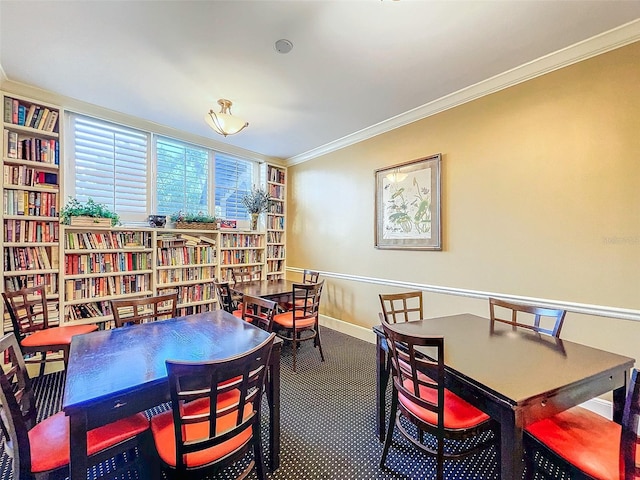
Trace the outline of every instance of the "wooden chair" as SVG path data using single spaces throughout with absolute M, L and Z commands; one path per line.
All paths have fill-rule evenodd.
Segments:
M 321 357 L 321 361 L 324 361 L 318 324 L 319 307 L 322 289 L 324 281 L 314 284 L 294 284 L 292 290 L 293 308 L 286 312 L 275 315 L 273 319 L 274 330 L 283 340 L 292 342 L 293 356 L 293 371 L 296 372 L 296 353 L 299 342 L 313 340 L 314 342 L 314 347 L 318 347 Z
M 302 283 L 318 283 L 319 279 L 319 272 L 306 269 L 305 269 L 303 273 L 303 276 Z
M 240 296 L 239 301 L 233 295 L 229 282 L 222 282 L 214 281 L 214 285 L 215 287 L 219 305 L 220 308 L 232 314 L 237 317 L 242 318 L 242 313 L 241 309 L 242 303 L 242 296 Z
M 390 323 L 396 323 L 399 321 L 404 321 L 419 320 L 423 319 L 423 296 L 421 291 L 412 291 L 394 294 L 379 294 L 379 298 L 382 310 L 381 315 L 381 320 Z
M 61 351 L 65 368 L 67 366 L 72 336 L 93 332 L 99 328 L 95 324 L 49 327 L 49 321 L 45 289 L 42 285 L 2 293 L 5 305 L 13 326 L 13 330 L 22 350 L 23 354 L 41 354 L 40 358 L 27 360 L 27 363 L 40 363 L 39 375 L 43 376 L 46 362 L 60 361 L 58 359 L 47 359 L 47 352 L 56 351 Z
M 246 267 L 240 267 L 236 268 L 231 268 L 231 283 L 236 284 L 245 283 L 262 279 L 262 269 L 258 268 L 247 269 Z
M 33 388 L 15 336 L 12 332 L 0 338 L 0 351 L 9 362 L 5 369 L 0 369 L 1 430 L 5 437 L 4 448 L 6 453 L 13 457 L 13 479 L 46 479 L 50 477 L 63 478 L 69 475 L 70 430 L 68 417 L 62 411 L 36 424 L 37 412 Z M 153 452 L 148 421 L 143 412 L 92 430 L 87 435 L 87 448 L 90 463 L 94 465 L 133 449 L 138 446 L 149 456 Z M 131 468 L 134 464 L 118 462 L 121 473 Z M 109 471 L 109 478 L 114 478 L 119 471 Z
M 640 467 L 637 463 L 640 459 L 638 429 L 640 422 L 640 383 L 638 379 L 638 370 L 633 369 L 630 384 L 625 403 L 622 425 L 607 419 L 582 407 L 575 407 L 534 423 L 526 427 L 525 444 L 526 449 L 527 479 L 532 479 L 539 468 L 533 457 L 536 451 L 540 452 L 543 458 L 558 466 L 569 474 L 571 479 L 606 480 L 636 480 L 640 478 Z
M 115 326 L 117 328 L 127 325 L 139 324 L 177 317 L 177 309 L 178 293 L 173 293 L 149 297 L 135 298 L 126 298 L 111 300 Z
M 261 438 L 261 402 L 267 368 L 275 335 L 272 333 L 262 344 L 243 354 L 222 360 L 197 363 L 166 360 L 172 409 L 153 417 L 151 421 L 151 430 L 162 465 L 167 473 L 177 479 L 190 478 L 193 474 L 206 475 L 212 474 L 242 458 L 252 447 L 254 458 L 239 478 L 244 478 L 255 468 L 258 479 L 265 479 Z
M 241 313 L 243 319 L 264 330 L 271 333 L 273 329 L 273 319 L 279 305 L 276 302 L 259 297 L 244 295 L 244 300 L 242 304 Z
M 436 479 L 443 480 L 443 463 L 445 459 L 458 459 L 476 452 L 497 442 L 499 427 L 489 416 L 445 388 L 444 338 L 424 335 L 406 335 L 394 330 L 393 326 L 383 321 L 382 325 L 389 346 L 392 359 L 393 391 L 391 407 L 391 415 L 380 464 L 380 468 L 385 468 L 385 463 L 392 440 L 395 425 L 412 444 L 425 453 L 436 457 L 437 471 Z M 445 451 L 445 439 L 460 441 L 491 431 L 467 448 L 461 444 L 459 450 Z M 401 416 L 415 425 L 418 433 L 416 438 L 404 427 Z M 423 442 L 423 433 L 433 435 L 436 440 L 436 449 Z M 428 356 L 417 352 L 416 347 L 428 348 Z
M 564 310 L 543 308 L 509 302 L 493 298 L 489 298 L 491 326 L 492 328 L 496 322 L 512 325 L 514 329 L 519 328 L 526 328 L 537 332 L 559 337 L 563 324 L 566 313 Z M 548 327 L 540 323 L 546 316 L 548 322 L 552 322 L 552 326 Z M 506 311 L 510 318 L 500 318 Z M 526 317 L 530 319 L 531 323 L 526 323 Z

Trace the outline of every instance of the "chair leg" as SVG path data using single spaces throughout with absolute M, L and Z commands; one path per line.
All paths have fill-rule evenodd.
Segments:
M 254 462 L 256 471 L 256 475 L 259 480 L 266 480 L 261 439 L 260 423 L 256 422 L 253 427 L 253 433 L 254 455 Z
M 391 443 L 397 415 L 398 401 L 397 392 L 394 386 L 392 394 L 392 399 L 388 427 L 383 450 L 380 462 L 380 469 L 385 468 L 385 463 Z
M 319 328 L 316 325 L 316 336 L 314 340 L 314 343 L 316 343 L 319 349 L 319 350 L 321 357 L 321 361 L 325 362 L 324 361 L 324 357 L 321 343 L 320 334 Z
M 39 375 L 41 378 L 44 374 L 45 369 L 47 352 L 45 350 L 43 353 L 42 351 L 42 356 L 41 360 L 42 362 L 40 365 Z
M 292 351 L 293 359 L 293 371 L 296 372 L 296 360 L 297 340 L 297 336 L 295 333 L 292 335 L 293 339 Z

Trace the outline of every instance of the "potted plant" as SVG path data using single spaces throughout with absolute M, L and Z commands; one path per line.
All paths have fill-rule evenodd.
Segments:
M 109 210 L 105 205 L 97 203 L 90 197 L 84 204 L 73 197 L 69 197 L 69 202 L 60 210 L 60 218 L 62 223 L 67 225 L 82 226 L 114 226 L 119 224 L 119 215 Z
M 254 188 L 241 199 L 243 204 L 251 216 L 251 229 L 256 231 L 259 214 L 267 211 L 271 201 L 271 195 L 262 188 Z
M 179 211 L 170 215 L 170 220 L 175 223 L 176 228 L 197 229 L 215 230 L 217 227 L 217 221 L 216 217 L 201 212 L 195 213 L 187 213 Z

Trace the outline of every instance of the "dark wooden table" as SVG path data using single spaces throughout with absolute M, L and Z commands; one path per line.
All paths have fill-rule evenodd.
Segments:
M 296 283 L 301 283 L 285 279 L 277 279 L 275 280 L 263 280 L 239 283 L 231 287 L 233 291 L 239 294 L 265 298 L 277 302 L 282 302 L 290 300 L 292 295 L 293 285 Z
M 621 422 L 629 371 L 635 363 L 634 359 L 522 329 L 515 331 L 509 326 L 498 324 L 492 330 L 489 320 L 469 314 L 457 315 L 397 324 L 398 329 L 405 333 L 444 335 L 445 341 L 445 362 L 447 374 L 447 387 L 497 420 L 501 426 L 501 479 L 506 480 L 521 479 L 523 470 L 523 428 L 533 422 L 553 415 L 609 391 L 613 391 L 614 420 Z M 382 328 L 377 325 L 373 330 L 377 335 L 377 426 L 380 439 L 385 439 L 385 393 L 388 381 L 385 371 L 387 356 Z
M 266 339 L 268 333 L 222 310 L 150 323 L 97 332 L 74 337 L 71 344 L 62 408 L 70 421 L 71 451 L 70 480 L 87 480 L 86 431 L 169 401 L 169 393 L 165 360 L 201 361 L 225 358 L 248 351 Z M 270 412 L 270 467 L 275 470 L 279 465 L 280 439 L 280 358 L 282 341 L 276 338 L 271 355 L 267 388 Z

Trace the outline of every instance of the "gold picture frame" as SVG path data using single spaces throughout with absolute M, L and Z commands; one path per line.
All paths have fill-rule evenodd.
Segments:
M 427 157 L 396 165 L 375 170 L 375 248 L 382 249 L 437 250 L 442 250 L 441 197 L 441 154 L 435 154 Z

